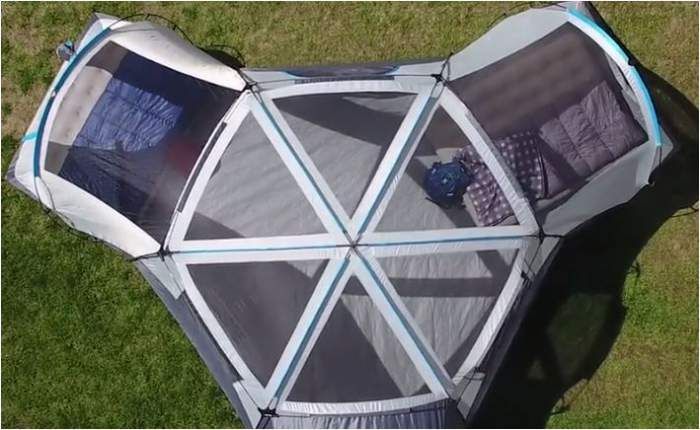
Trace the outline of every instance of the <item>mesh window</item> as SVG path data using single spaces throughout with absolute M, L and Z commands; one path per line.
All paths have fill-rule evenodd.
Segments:
M 80 72 L 59 105 L 49 138 L 45 168 L 87 191 L 125 216 L 157 240 L 161 242 L 167 232 L 173 211 L 195 162 L 218 122 L 238 96 L 238 92 L 205 82 L 167 68 L 110 42 L 96 54 Z
M 504 285 L 511 272 L 516 250 L 508 250 L 496 251 L 484 251 L 381 258 L 379 261 L 406 306 L 449 374 L 453 377 L 470 352 Z
M 340 93 L 296 96 L 274 100 L 276 104 L 305 149 L 348 214 L 352 216 L 372 177 L 416 96 L 400 93 Z
M 508 163 L 531 201 L 554 197 L 568 190 L 575 189 L 594 173 L 647 140 L 646 134 L 634 117 L 622 94 L 620 85 L 612 72 L 609 59 L 597 44 L 573 25 L 567 23 L 536 42 L 486 67 L 449 83 L 450 87 L 472 112 Z M 535 178 L 545 186 L 538 188 L 533 186 L 531 170 L 536 167 Z M 513 160 L 518 161 L 519 166 L 512 166 Z
M 390 399 L 426 393 L 428 389 L 409 357 L 357 279 L 352 276 L 310 354 L 287 400 L 303 402 L 352 402 Z
M 221 239 L 294 235 L 325 232 L 324 228 L 302 191 L 252 114 L 248 114 L 233 137 L 208 183 L 197 207 L 185 239 L 190 240 Z
M 430 122 L 413 155 L 376 229 L 378 231 L 403 231 L 460 228 L 477 226 L 515 223 L 513 212 L 499 185 L 468 139 L 450 116 L 442 108 L 438 108 Z M 455 157 L 459 157 L 471 179 L 462 200 L 463 206 L 443 207 L 429 200 L 424 181 L 427 173 L 435 162 L 446 163 L 452 162 Z
M 188 265 L 188 270 L 198 290 L 242 358 L 256 377 L 263 385 L 267 383 L 311 296 L 326 265 L 326 261 L 309 260 L 309 261 L 275 262 L 262 262 Z

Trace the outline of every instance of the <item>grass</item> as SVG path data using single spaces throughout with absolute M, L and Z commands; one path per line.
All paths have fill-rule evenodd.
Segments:
M 136 270 L 110 249 L 71 232 L 48 217 L 36 203 L 2 182 L 2 427 L 239 427 L 225 398 L 187 340 Z M 58 65 L 53 49 L 62 40 L 77 36 L 93 8 L 120 17 L 144 10 L 172 18 L 200 45 L 224 43 L 239 47 L 250 66 L 296 65 L 446 56 L 483 34 L 490 23 L 513 6 L 505 3 L 429 4 L 405 3 L 308 4 L 67 3 L 3 3 L 2 8 L 2 176 Z M 664 218 L 633 258 L 644 269 L 637 275 L 622 276 L 619 298 L 624 311 L 613 343 L 584 384 L 573 377 L 566 398 L 576 397 L 563 412 L 548 416 L 555 404 L 545 406 L 549 427 L 698 427 L 698 243 L 697 214 Z M 607 3 L 597 6 L 612 28 L 641 61 L 698 106 L 698 7 L 696 3 L 648 4 Z M 581 335 L 592 328 L 597 310 L 594 293 L 585 300 L 567 301 L 550 313 L 555 345 L 569 345 L 556 353 L 561 360 L 576 360 Z M 602 253 L 592 264 L 603 265 L 616 249 L 609 244 L 598 246 Z M 542 367 L 536 360 L 525 372 L 535 378 Z M 610 282 L 591 277 L 577 282 Z

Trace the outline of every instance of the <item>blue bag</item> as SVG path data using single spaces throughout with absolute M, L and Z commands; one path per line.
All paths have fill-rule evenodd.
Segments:
M 451 162 L 446 163 L 436 162 L 425 173 L 423 184 L 424 189 L 428 195 L 427 199 L 444 208 L 450 208 L 454 206 L 462 206 L 462 197 L 473 180 L 472 176 L 462 162 L 457 157 Z

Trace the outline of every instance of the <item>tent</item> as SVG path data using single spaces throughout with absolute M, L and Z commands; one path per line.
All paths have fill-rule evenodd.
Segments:
M 593 9 L 585 3 L 564 3 L 531 9 L 501 21 L 478 40 L 448 58 L 400 63 L 262 69 L 238 67 L 202 51 L 171 30 L 149 22 L 95 15 L 63 63 L 33 119 L 7 174 L 11 182 L 75 228 L 101 240 L 130 257 L 183 329 L 247 427 L 454 427 L 468 424 L 479 407 L 526 310 L 564 237 L 594 216 L 630 199 L 647 184 L 654 168 L 673 150 L 673 144 L 659 123 L 649 93 L 630 54 L 609 34 Z M 430 174 L 451 163 L 463 177 L 456 204 L 445 205 L 429 196 Z M 436 187 L 449 184 L 443 175 Z

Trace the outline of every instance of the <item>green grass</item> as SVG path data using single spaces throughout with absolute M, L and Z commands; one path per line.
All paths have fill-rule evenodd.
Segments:
M 39 205 L 2 182 L 2 427 L 232 427 L 240 425 L 197 354 L 137 271 L 116 253 L 71 231 L 47 216 Z M 67 3 L 2 4 L 2 176 L 58 65 L 53 50 L 60 41 L 77 36 L 92 9 L 123 16 L 143 10 L 173 18 L 199 45 L 226 43 L 240 48 L 250 66 L 298 65 L 446 56 L 483 34 L 490 23 L 513 5 L 501 3 L 435 4 L 295 4 L 197 4 Z M 569 376 L 567 399 L 574 398 L 564 412 L 552 415 L 546 425 L 556 427 L 698 427 L 698 214 L 675 217 L 668 214 L 653 227 L 633 257 L 644 270 L 615 280 L 582 276 L 578 283 L 603 284 L 620 281 L 619 300 L 625 311 L 611 346 L 584 384 L 579 376 Z M 698 4 L 607 4 L 598 7 L 618 36 L 644 63 L 698 106 Z M 561 360 L 575 361 L 578 352 L 588 346 L 580 339 L 598 321 L 596 293 L 572 294 L 551 313 L 552 339 L 563 349 L 554 351 Z M 592 264 L 604 267 L 618 249 L 606 242 L 585 255 Z M 543 365 L 536 361 L 524 372 L 536 379 Z M 644 212 L 634 212 L 631 216 L 644 217 Z

